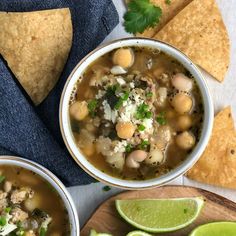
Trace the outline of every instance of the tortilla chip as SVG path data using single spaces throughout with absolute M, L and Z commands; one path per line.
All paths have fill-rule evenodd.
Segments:
M 191 0 L 177 0 L 171 1 L 171 3 L 170 5 L 166 4 L 166 0 L 151 0 L 151 1 L 154 5 L 159 6 L 162 10 L 162 16 L 160 21 L 154 28 L 150 28 L 146 30 L 141 34 L 138 33 L 137 36 L 148 37 L 152 37 L 165 25 L 176 15 L 186 6 L 191 2 L 193 1 Z M 130 0 L 125 1 L 128 3 Z
M 200 158 L 198 162 L 188 171 L 187 176 L 192 179 L 201 182 L 218 186 L 230 188 L 236 188 L 236 132 L 234 128 L 234 122 L 232 116 L 230 107 L 228 107 L 223 110 L 215 117 L 213 130 L 211 139 L 206 149 L 203 154 Z
M 60 9 L 21 13 L 12 13 L 0 12 L 0 53 L 7 62 L 9 67 L 33 101 L 37 105 L 42 102 L 55 85 L 59 78 L 67 59 L 72 43 L 72 25 L 70 12 L 68 8 Z
M 219 10 L 214 0 L 210 0 L 202 2 L 202 0 L 194 0 L 189 4 L 165 26 L 154 36 L 154 38 L 168 43 L 176 47 L 186 54 L 197 64 L 208 72 L 220 82 L 224 80 L 224 77 L 229 65 L 229 38 Z

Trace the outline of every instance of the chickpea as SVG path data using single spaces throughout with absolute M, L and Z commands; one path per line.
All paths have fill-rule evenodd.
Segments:
M 71 105 L 70 108 L 70 113 L 73 118 L 80 121 L 84 119 L 89 113 L 88 107 L 87 106 L 87 102 L 85 101 L 77 101 Z
M 192 123 L 192 118 L 191 116 L 186 114 L 187 115 L 182 115 L 178 117 L 177 122 L 177 124 L 178 130 L 182 131 L 187 130 L 191 127 L 193 122 Z
M 90 144 L 82 148 L 81 149 L 86 156 L 92 156 L 95 152 L 95 145 L 94 144 Z
M 176 136 L 176 144 L 182 149 L 186 150 L 190 150 L 194 146 L 196 141 L 194 135 L 187 131 L 184 131 L 184 132 Z
M 191 109 L 193 104 L 192 98 L 188 95 L 183 93 L 180 93 L 176 94 L 171 102 L 171 104 L 176 111 L 180 114 L 188 113 Z
M 176 111 L 174 109 L 170 109 L 166 111 L 166 118 L 171 119 L 172 119 L 176 117 Z
M 117 134 L 120 138 L 124 139 L 128 139 L 132 137 L 135 131 L 135 126 L 130 122 L 119 122 L 116 124 L 116 128 Z
M 126 48 L 128 49 L 122 48 L 121 48 L 117 50 L 116 51 L 114 54 L 112 59 L 114 64 L 117 65 L 118 65 L 124 68 L 127 68 L 132 66 L 134 62 L 134 54 L 132 50 L 133 49 Z

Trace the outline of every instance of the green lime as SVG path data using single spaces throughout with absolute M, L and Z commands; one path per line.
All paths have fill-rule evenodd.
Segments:
M 93 229 L 91 229 L 89 236 L 113 236 L 111 234 L 103 233 L 98 233 Z
M 231 236 L 236 235 L 236 222 L 215 222 L 213 223 L 205 224 L 198 227 L 194 230 L 192 232 L 190 235 L 191 236 L 207 236 Z
M 198 216 L 204 204 L 204 200 L 200 197 L 194 198 L 187 198 L 165 199 L 126 200 L 116 200 L 116 208 L 121 216 L 123 218 L 129 223 L 137 228 L 148 232 L 152 232 L 156 233 L 161 232 L 168 232 L 177 230 L 187 226 L 193 222 Z
M 129 233 L 125 236 L 153 236 L 145 232 L 141 231 L 133 231 Z

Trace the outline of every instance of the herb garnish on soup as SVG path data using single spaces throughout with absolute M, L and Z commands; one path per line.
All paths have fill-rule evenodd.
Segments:
M 137 180 L 154 178 L 170 171 L 184 161 L 195 146 L 201 132 L 203 112 L 201 95 L 193 77 L 179 62 L 164 53 L 153 49 L 133 47 L 134 48 L 120 48 L 104 55 L 87 68 L 82 79 L 76 86 L 76 91 L 73 95 L 69 110 L 72 127 L 80 127 L 72 130 L 74 137 L 79 149 L 93 165 L 105 173 L 119 178 Z

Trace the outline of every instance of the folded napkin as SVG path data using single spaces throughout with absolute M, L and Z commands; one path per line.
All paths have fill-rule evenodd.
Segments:
M 67 151 L 65 147 L 60 133 L 59 122 L 59 103 L 62 90 L 67 78 L 75 66 L 86 54 L 97 46 L 110 32 L 115 27 L 118 22 L 118 15 L 114 6 L 111 0 L 38 0 L 0 0 L 0 11 L 19 12 L 41 10 L 69 7 L 72 15 L 73 33 L 73 42 L 70 54 L 66 65 L 59 81 L 53 90 L 48 96 L 39 106 L 35 107 L 25 94 L 25 93 L 7 66 L 6 62 L 0 57 L 0 155 L 17 155 L 34 161 L 42 165 L 50 170 L 60 178 L 66 186 L 70 186 L 82 184 L 87 184 L 95 180 L 90 177 L 76 164 Z

